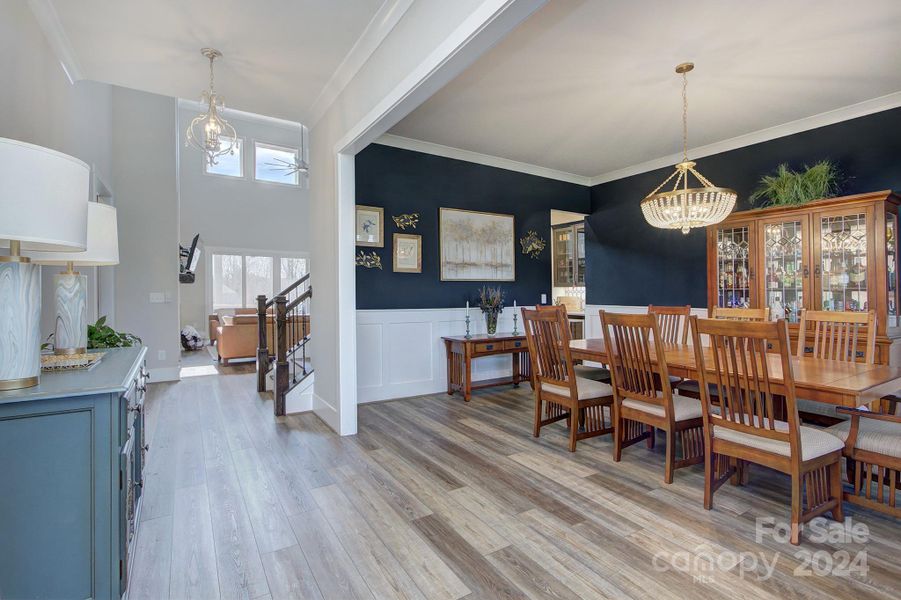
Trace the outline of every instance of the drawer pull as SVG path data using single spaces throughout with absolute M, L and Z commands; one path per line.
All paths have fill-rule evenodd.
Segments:
M 485 346 L 486 350 L 493 350 L 494 346 L 493 344 L 488 344 Z
M 521 342 L 517 341 L 515 342 L 514 343 L 514 347 L 518 347 L 517 348 L 521 347 Z

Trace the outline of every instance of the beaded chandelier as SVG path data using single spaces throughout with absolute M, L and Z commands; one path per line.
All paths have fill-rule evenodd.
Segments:
M 652 226 L 665 229 L 681 229 L 683 234 L 688 234 L 691 228 L 704 227 L 721 222 L 733 210 L 738 194 L 733 190 L 715 186 L 695 169 L 696 163 L 688 160 L 687 151 L 687 73 L 694 68 L 694 63 L 682 63 L 674 70 L 683 77 L 683 160 L 675 166 L 675 171 L 646 197 L 641 201 L 641 208 L 647 222 Z M 700 183 L 700 187 L 689 187 L 689 174 Z M 675 179 L 671 190 L 659 191 Z

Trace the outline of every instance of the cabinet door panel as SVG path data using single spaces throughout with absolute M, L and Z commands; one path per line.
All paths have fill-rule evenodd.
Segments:
M 756 255 L 755 224 L 750 222 L 730 224 L 716 229 L 716 237 L 714 241 L 716 255 L 715 268 L 716 304 L 720 307 L 757 307 L 756 278 Z
M 572 227 L 559 227 L 553 229 L 553 257 L 554 261 L 553 280 L 555 287 L 570 287 L 574 285 L 574 271 L 575 243 Z
M 885 260 L 886 264 L 887 314 L 887 328 L 897 328 L 899 324 L 898 308 L 899 304 L 899 292 L 897 263 L 898 257 L 898 215 L 890 211 L 886 211 L 886 234 L 885 238 L 886 254 Z
M 865 207 L 852 210 L 822 212 L 814 214 L 813 225 L 813 237 L 815 257 L 814 276 L 814 307 L 821 310 L 865 312 L 875 300 L 873 258 L 875 254 L 874 241 L 868 230 L 872 223 L 873 213 L 871 208 Z
M 793 217 L 765 220 L 758 223 L 759 239 L 759 246 L 762 259 L 760 270 L 761 275 L 758 288 L 761 294 L 761 306 L 769 306 L 772 319 L 783 317 L 790 322 L 798 322 L 801 309 L 809 303 L 810 293 L 810 246 L 809 219 L 806 214 Z

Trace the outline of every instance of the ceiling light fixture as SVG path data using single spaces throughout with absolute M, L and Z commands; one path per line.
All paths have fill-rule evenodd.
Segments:
M 694 68 L 694 63 L 687 62 L 678 65 L 674 70 L 683 77 L 682 93 L 683 99 L 683 160 L 675 166 L 675 171 L 645 198 L 641 201 L 641 208 L 647 222 L 652 226 L 665 229 L 681 229 L 683 234 L 688 234 L 691 228 L 704 227 L 721 222 L 733 210 L 738 194 L 733 190 L 715 186 L 695 169 L 696 163 L 688 160 L 687 149 L 687 73 Z M 689 187 L 688 178 L 689 174 L 693 175 L 702 187 Z M 675 178 L 675 182 L 671 190 L 661 192 L 659 191 Z
M 196 117 L 192 120 L 186 132 L 186 146 L 191 145 L 201 150 L 204 154 L 209 165 L 217 165 L 219 157 L 227 154 L 231 155 L 235 153 L 238 141 L 236 131 L 220 113 L 225 107 L 223 98 L 215 92 L 213 65 L 215 59 L 222 57 L 222 52 L 212 48 L 203 48 L 200 53 L 208 59 L 210 75 L 209 84 L 209 90 L 202 92 L 201 102 L 207 105 L 207 112 Z

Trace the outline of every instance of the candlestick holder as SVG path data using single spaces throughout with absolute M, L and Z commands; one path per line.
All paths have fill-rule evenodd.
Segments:
M 513 328 L 512 335 L 514 335 L 515 336 L 519 334 L 518 329 L 518 315 L 514 311 L 513 318 Z
M 466 328 L 465 339 L 471 339 L 472 337 L 471 333 L 470 332 L 470 316 L 467 314 L 465 318 Z

